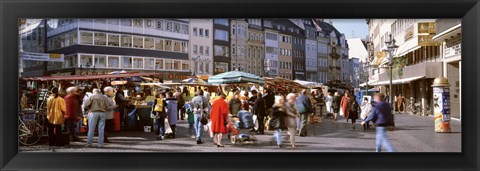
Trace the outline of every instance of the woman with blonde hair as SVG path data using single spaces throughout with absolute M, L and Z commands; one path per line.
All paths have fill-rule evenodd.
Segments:
M 287 127 L 290 135 L 290 139 L 291 147 L 294 148 L 295 148 L 295 136 L 297 124 L 296 122 L 296 118 L 298 118 L 299 114 L 297 110 L 295 105 L 296 95 L 293 93 L 289 93 L 287 96 L 287 101 L 285 105 L 286 110 L 286 114 L 285 118 L 287 121 Z
M 273 134 L 273 138 L 276 139 L 277 144 L 281 149 L 282 145 L 281 137 L 282 135 L 282 128 L 285 128 L 285 117 L 286 115 L 285 100 L 284 96 L 281 96 L 277 99 L 276 99 L 275 103 L 272 108 L 272 113 L 271 118 L 272 116 L 270 123 L 269 121 L 269 126 L 274 128 L 277 131 Z M 296 128 L 295 126 L 294 130 Z

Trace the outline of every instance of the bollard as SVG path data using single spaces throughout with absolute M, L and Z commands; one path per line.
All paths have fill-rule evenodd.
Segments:
M 450 105 L 449 86 L 448 79 L 444 77 L 436 77 L 432 85 L 433 89 L 433 102 L 434 118 L 435 132 L 442 133 L 449 133 L 451 132 L 450 123 Z

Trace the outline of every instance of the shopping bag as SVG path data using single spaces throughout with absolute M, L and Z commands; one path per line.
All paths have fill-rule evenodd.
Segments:
M 339 111 L 340 116 L 344 117 L 344 113 L 341 107 Z
M 253 115 L 254 129 L 257 130 L 258 130 L 259 125 L 257 117 L 257 115 Z
M 169 134 L 173 133 L 173 132 L 169 124 L 168 119 L 165 119 L 165 134 Z

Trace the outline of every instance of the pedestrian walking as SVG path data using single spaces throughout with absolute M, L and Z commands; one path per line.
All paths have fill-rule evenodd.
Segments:
M 101 94 L 101 90 L 99 89 L 94 89 L 93 91 L 93 95 L 88 98 L 85 104 L 86 111 L 89 111 L 88 116 L 88 126 L 89 126 L 88 130 L 87 147 L 88 147 L 92 146 L 94 133 L 98 121 L 98 138 L 97 147 L 101 148 L 103 145 L 104 136 L 105 124 L 106 117 L 105 114 L 108 110 L 108 106 L 109 104 L 108 100 L 105 96 Z
M 295 143 L 295 139 L 297 124 L 296 120 L 299 116 L 299 114 L 295 105 L 296 97 L 297 96 L 293 93 L 289 93 L 287 96 L 287 101 L 285 106 L 286 110 L 286 115 L 287 127 L 289 132 L 290 138 L 291 147 L 294 148 L 296 147 Z
M 152 106 L 152 111 L 151 113 L 155 119 L 154 128 L 155 132 L 157 136 L 157 140 L 161 140 L 164 139 L 165 133 L 165 120 L 167 116 L 166 111 L 166 107 L 167 105 L 165 100 L 164 99 L 166 95 L 163 91 L 162 93 L 157 93 L 155 96 L 154 102 Z
M 349 114 L 347 120 L 350 119 L 352 123 L 352 129 L 355 129 L 355 125 L 356 121 L 358 118 L 358 113 L 360 110 L 360 106 L 356 100 L 354 99 L 356 99 L 354 95 L 353 95 L 350 102 L 351 105 Z
M 201 122 L 202 117 L 209 118 L 210 118 L 209 113 L 210 115 L 210 104 L 208 100 L 204 97 L 203 91 L 199 90 L 198 90 L 192 100 L 191 103 L 192 108 L 194 116 L 194 124 L 196 139 L 197 144 L 203 144 L 202 139 L 201 141 L 202 133 L 202 128 L 203 124 Z
M 64 99 L 66 104 L 65 121 L 65 126 L 64 124 L 65 129 L 69 132 L 71 140 L 78 142 L 82 140 L 76 135 L 76 130 L 75 132 L 76 125 L 75 123 L 79 121 L 78 116 L 78 114 L 80 110 L 80 105 L 78 89 L 77 87 L 70 87 L 66 89 L 67 94 Z
M 262 95 L 261 93 L 256 93 L 257 97 L 254 103 L 255 113 L 254 113 L 257 117 L 258 122 L 259 126 L 257 131 L 258 131 L 259 134 L 264 134 L 264 129 L 265 125 L 264 120 L 267 115 L 266 116 L 266 111 L 265 102 L 263 98 L 262 97 L 261 99 Z
M 60 96 L 59 95 L 58 88 L 54 87 L 53 87 L 50 92 L 51 94 L 47 100 L 47 112 L 48 128 L 48 132 L 49 150 L 53 150 L 53 146 L 56 145 L 56 142 L 59 138 L 60 133 L 61 135 L 61 126 L 65 121 L 64 114 L 66 111 L 66 104 L 64 99 Z
M 104 143 L 111 143 L 108 139 L 108 135 L 113 132 L 114 122 L 114 114 L 115 110 L 114 109 L 118 107 L 113 100 L 115 93 L 114 95 L 114 91 L 113 87 L 108 86 L 104 88 L 104 92 L 106 99 L 107 97 L 108 105 L 107 109 L 105 116 L 106 121 L 105 122 Z
M 224 147 L 224 145 L 222 145 L 222 134 L 227 134 L 228 115 L 229 111 L 229 105 L 225 100 L 226 96 L 222 93 L 219 98 L 214 101 L 212 105 L 211 114 L 211 131 L 212 131 L 214 135 L 213 142 L 217 147 Z
M 264 99 L 266 107 L 267 115 L 271 115 L 272 111 L 272 108 L 275 102 L 275 96 L 273 90 L 271 88 L 267 88 L 264 93 L 262 98 Z
M 176 98 L 174 97 L 172 92 L 171 91 L 167 93 L 167 97 L 165 100 L 167 105 L 166 106 L 166 110 L 168 122 L 172 130 L 172 134 L 166 136 L 169 138 L 175 138 L 176 132 L 176 126 L 178 119 L 178 108 L 177 110 L 178 103 Z
M 272 110 L 271 119 L 269 123 L 269 127 L 272 127 L 275 131 L 272 138 L 275 140 L 279 148 L 282 148 L 282 138 L 281 140 L 282 134 L 282 128 L 286 127 L 285 126 L 285 118 L 286 114 L 285 103 L 285 99 L 283 96 L 279 96 L 281 97 L 277 99 L 275 103 L 272 107 Z
M 327 112 L 327 116 L 333 114 L 332 106 L 333 102 L 333 97 L 332 97 L 330 92 L 328 92 L 326 97 L 325 98 L 326 108 Z
M 129 99 L 128 99 L 124 97 L 123 86 L 119 86 L 117 90 L 114 99 L 116 104 L 119 105 L 118 108 L 120 115 L 120 119 L 122 127 L 123 126 L 125 126 L 127 116 L 126 109 L 126 108 L 129 104 Z
M 344 95 L 341 100 L 340 104 L 342 116 L 346 118 L 346 122 L 348 123 L 348 117 L 350 112 L 351 102 L 349 94 L 349 91 L 347 90 L 345 90 Z
M 368 117 L 371 112 L 372 108 L 372 106 L 368 98 L 366 97 L 365 96 L 361 105 L 361 113 L 360 117 L 363 121 L 364 120 Z M 363 129 L 365 130 L 369 128 L 369 122 L 365 122 L 367 123 L 363 125 Z
M 309 97 L 307 95 L 307 90 L 303 90 L 301 93 L 301 95 L 297 98 L 296 102 L 298 113 L 300 113 L 300 121 L 301 123 L 299 135 L 302 137 L 307 136 L 307 130 L 306 126 L 308 122 L 308 117 L 312 112 L 312 104 Z
M 338 114 L 339 114 L 341 99 L 341 97 L 340 97 L 338 92 L 335 92 L 334 97 L 332 99 L 332 108 L 334 115 L 334 121 L 337 121 Z
M 230 115 L 231 113 L 233 116 L 237 116 L 239 110 L 240 112 L 242 105 L 240 98 L 240 93 L 239 91 L 235 91 L 234 95 L 233 96 L 230 100 L 228 104 L 229 108 Z
M 185 104 L 186 102 L 182 94 L 182 92 L 180 88 L 177 88 L 177 90 L 173 95 L 173 97 L 177 99 L 177 106 L 178 112 L 177 110 L 178 115 L 177 116 L 177 120 L 184 120 L 185 114 Z
M 195 121 L 194 120 L 194 116 L 191 105 L 188 103 L 185 104 L 185 105 L 187 117 L 187 120 L 189 125 L 188 130 L 189 128 L 189 135 L 192 137 L 190 138 L 195 138 L 195 129 L 194 125 Z
M 209 92 L 207 87 L 205 87 L 203 93 L 204 93 L 204 97 L 209 101 L 210 101 L 211 95 Z
M 403 94 L 399 94 L 397 98 L 397 109 L 400 114 L 401 114 L 404 112 L 405 102 L 405 98 L 401 95 Z
M 391 112 L 391 109 L 390 104 L 385 102 L 385 95 L 381 93 L 376 93 L 374 96 L 374 100 L 376 103 L 372 106 L 374 106 L 371 113 L 361 124 L 364 125 L 365 123 L 373 120 L 376 119 L 375 123 L 376 133 L 376 152 L 381 152 L 383 146 L 388 152 L 392 152 L 396 151 L 394 147 L 391 144 L 386 132 L 387 130 L 387 126 L 388 126 L 392 125 L 391 121 L 393 116 Z

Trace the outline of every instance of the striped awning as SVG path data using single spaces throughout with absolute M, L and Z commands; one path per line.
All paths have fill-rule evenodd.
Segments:
M 208 84 L 224 84 L 243 83 L 251 83 L 264 84 L 264 78 L 260 77 L 256 75 L 239 71 L 229 71 L 231 72 L 227 72 L 212 76 L 208 78 Z

